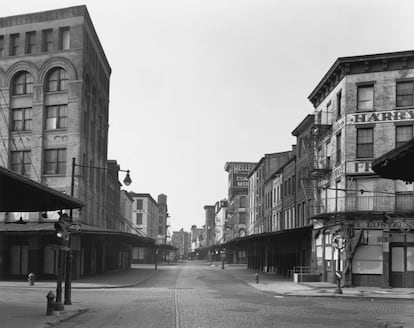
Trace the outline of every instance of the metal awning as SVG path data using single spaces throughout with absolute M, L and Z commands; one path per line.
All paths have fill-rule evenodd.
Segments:
M 51 211 L 55 210 L 80 208 L 85 206 L 84 202 L 55 190 L 18 174 L 0 166 L 0 212 L 30 212 Z
M 410 182 L 414 182 L 414 172 L 413 168 L 414 164 L 414 139 L 411 140 L 379 157 L 372 162 L 372 170 L 384 178 L 393 179 L 398 179 Z

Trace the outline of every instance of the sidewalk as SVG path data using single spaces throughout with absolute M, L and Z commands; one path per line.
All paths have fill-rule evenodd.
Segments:
M 289 296 L 326 297 L 347 297 L 370 298 L 403 299 L 414 300 L 414 288 L 391 288 L 369 287 L 342 287 L 342 294 L 335 294 L 336 285 L 324 282 L 317 282 L 295 283 L 290 279 L 269 273 L 259 272 L 247 269 L 247 265 L 235 264 L 225 265 L 225 270 L 239 279 L 247 283 L 253 287 L 262 291 L 274 293 L 278 295 Z M 221 270 L 221 263 L 215 261 L 214 265 Z M 256 283 L 255 273 L 259 273 L 259 283 Z
M 3 328 L 41 328 L 52 327 L 90 310 L 82 305 L 65 305 L 65 309 L 59 313 L 55 312 L 53 316 L 46 316 L 46 296 L 49 290 L 56 294 L 56 281 L 36 281 L 34 286 L 30 286 L 27 281 L 0 281 L 1 294 L 0 303 L 0 312 L 1 322 L 0 326 Z M 149 265 L 133 265 L 130 270 L 114 272 L 87 278 L 80 279 L 72 282 L 72 289 L 96 289 L 119 288 L 136 286 L 144 282 L 159 271 L 154 271 L 154 264 Z M 168 266 L 160 263 L 159 268 Z M 65 287 L 62 286 L 62 294 Z

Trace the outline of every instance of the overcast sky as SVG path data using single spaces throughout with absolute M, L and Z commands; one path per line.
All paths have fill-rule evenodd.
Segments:
M 243 161 L 256 162 L 266 153 L 289 150 L 296 141 L 290 133 L 313 108 L 307 98 L 311 91 L 338 57 L 407 50 L 414 50 L 414 1 L 352 0 L 295 1 L 259 0 L 127 0 L 110 1 L 94 0 L 81 2 L 66 0 L 44 0 L 28 1 L 14 0 L 1 3 L 1 16 L 6 16 L 86 4 L 112 69 L 110 99 L 109 159 L 116 159 L 123 169 L 131 169 L 132 185 L 126 189 L 141 193 L 150 193 L 155 199 L 160 192 L 167 195 L 173 231 L 182 228 L 188 231 L 193 223 L 201 227 L 204 222 L 204 205 L 213 204 L 227 196 L 227 177 L 224 166 L 227 161 Z

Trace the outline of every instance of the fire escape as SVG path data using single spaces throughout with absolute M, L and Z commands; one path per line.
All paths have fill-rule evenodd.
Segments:
M 302 146 L 305 151 L 305 155 L 307 160 L 309 171 L 306 175 L 301 177 L 301 185 L 306 201 L 307 206 L 309 210 L 309 217 L 316 215 L 321 213 L 321 205 L 316 191 L 317 191 L 318 182 L 327 177 L 332 171 L 330 155 L 328 157 L 325 151 L 321 157 L 321 142 L 331 133 L 332 127 L 330 116 L 333 113 L 327 112 L 322 113 L 321 110 L 317 118 L 317 122 L 312 126 L 311 131 L 308 137 L 302 139 Z M 322 124 L 322 114 L 325 116 L 326 124 Z

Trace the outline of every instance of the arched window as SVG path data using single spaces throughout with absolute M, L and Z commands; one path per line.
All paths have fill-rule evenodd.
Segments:
M 29 72 L 25 71 L 20 71 L 22 72 L 17 73 L 13 79 L 12 82 L 12 95 L 18 95 L 29 94 L 33 93 L 33 77 Z
M 47 75 L 45 85 L 45 91 L 47 92 L 66 91 L 67 89 L 67 82 L 68 80 L 66 71 L 63 68 L 57 67 L 51 70 Z

